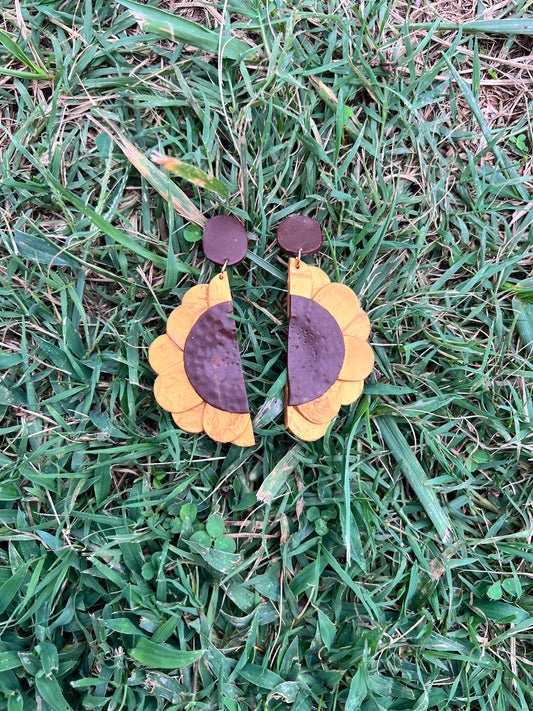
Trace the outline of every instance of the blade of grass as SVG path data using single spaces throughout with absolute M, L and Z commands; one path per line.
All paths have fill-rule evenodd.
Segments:
M 168 645 L 157 643 L 145 638 L 140 638 L 136 645 L 130 652 L 130 656 L 146 666 L 159 669 L 177 669 L 191 664 L 196 661 L 204 654 L 204 650 L 190 651 L 183 651 L 173 648 Z
M 151 6 L 138 3 L 131 0 L 118 0 L 118 2 L 130 11 L 142 28 L 163 38 L 194 46 L 208 52 L 218 53 L 220 38 L 219 34 L 197 23 Z M 236 38 L 232 38 L 227 41 L 222 40 L 222 56 L 231 59 L 240 60 L 254 49 L 244 41 Z
M 463 23 L 440 23 L 437 28 L 439 31 L 461 31 L 465 33 L 474 34 L 533 35 L 533 18 L 526 17 L 524 18 L 511 18 L 496 20 L 482 20 Z M 411 31 L 420 30 L 428 30 L 434 26 L 434 23 L 413 23 L 409 26 Z M 401 29 L 400 25 L 395 27 Z
M 0 30 L 0 44 L 4 46 L 13 56 L 32 70 L 31 75 L 41 80 L 51 78 L 51 76 L 43 69 L 33 62 L 10 36 L 6 33 Z M 4 68 L 0 69 L 0 73 L 8 74 L 12 75 L 12 71 Z M 21 72 L 26 78 L 29 74 Z
M 29 72 L 20 70 L 14 70 L 0 67 L 0 74 L 17 78 L 33 80 L 38 80 L 49 79 L 48 75 L 44 76 L 40 73 Z
M 513 308 L 516 315 L 516 321 L 518 330 L 524 347 L 530 355 L 533 354 L 533 304 L 515 298 L 513 301 Z
M 429 481 L 426 473 L 416 458 L 392 416 L 379 416 L 376 421 L 383 438 L 392 455 L 400 466 L 409 484 L 417 496 L 420 503 L 431 520 L 439 536 L 444 543 L 450 543 L 453 539 L 453 528 L 449 517 L 445 512 L 438 500 L 435 490 Z

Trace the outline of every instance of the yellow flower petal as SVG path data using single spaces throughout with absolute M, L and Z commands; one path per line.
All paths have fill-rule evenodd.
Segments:
M 359 398 L 363 391 L 364 385 L 364 381 L 338 381 L 340 388 L 341 403 L 343 406 L 352 404 Z
M 374 355 L 372 350 L 368 343 L 362 339 L 349 336 L 344 336 L 345 346 L 345 356 L 343 366 L 337 379 L 347 381 L 362 381 L 371 373 L 374 365 Z
M 288 406 L 285 413 L 285 420 L 287 428 L 298 438 L 304 441 L 314 441 L 324 436 L 330 422 L 323 424 L 316 424 L 312 423 L 299 413 L 296 407 Z
M 353 320 L 359 310 L 359 303 L 355 294 L 347 285 L 339 283 L 330 283 L 322 288 L 313 296 L 313 300 L 330 312 L 337 321 L 341 330 L 344 330 Z
M 291 258 L 289 262 L 288 288 L 289 296 L 293 295 L 311 298 L 312 294 L 313 281 L 309 265 L 306 264 L 300 260 L 299 263 L 297 259 Z
M 337 416 L 341 406 L 340 384 L 334 383 L 323 395 L 307 403 L 297 406 L 298 412 L 311 422 L 315 424 L 327 424 Z
M 232 444 L 242 447 L 246 447 L 253 446 L 255 443 L 251 419 L 249 417 L 247 425 L 243 433 L 235 439 L 232 440 Z
M 179 363 L 183 361 L 184 354 L 182 350 L 174 344 L 174 343 L 165 333 L 154 340 L 151 344 L 148 351 L 148 359 L 151 366 L 154 371 L 159 374 Z
M 330 283 L 330 278 L 323 270 L 318 267 L 309 265 L 309 269 L 311 274 L 312 280 L 312 294 L 313 296 L 322 288 Z
M 202 284 L 191 287 L 185 294 L 182 299 L 182 305 L 201 306 L 205 311 L 209 306 L 208 300 L 209 288 L 207 284 Z
M 346 335 L 359 338 L 363 340 L 367 340 L 370 334 L 371 327 L 369 319 L 367 315 L 363 310 L 359 310 L 352 322 L 343 330 L 343 334 Z
M 157 401 L 162 408 L 170 412 L 183 412 L 197 406 L 202 402 L 202 398 L 193 388 L 188 379 L 183 362 L 181 362 L 157 377 L 154 384 L 154 394 Z
M 227 273 L 226 272 L 216 275 L 211 281 L 208 286 L 209 292 L 208 291 L 209 299 L 209 306 L 211 307 L 217 304 L 232 301 L 230 288 Z
M 183 349 L 188 335 L 195 323 L 205 310 L 201 305 L 182 305 L 172 311 L 167 322 L 167 334 L 177 346 Z
M 206 402 L 203 418 L 203 429 L 208 436 L 215 441 L 223 443 L 230 442 L 239 438 L 244 433 L 250 419 L 249 413 L 240 414 L 227 412 L 214 407 Z
M 206 403 L 202 402 L 200 404 L 184 412 L 172 413 L 173 420 L 180 429 L 190 433 L 199 433 L 203 431 L 203 415 L 205 404 Z

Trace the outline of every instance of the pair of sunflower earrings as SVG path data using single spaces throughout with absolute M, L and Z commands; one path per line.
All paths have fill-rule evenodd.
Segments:
M 214 441 L 247 447 L 255 444 L 238 345 L 231 295 L 226 268 L 240 263 L 247 253 L 247 236 L 244 227 L 237 219 L 229 216 L 216 216 L 207 221 L 203 234 L 203 247 L 207 259 L 223 268 L 208 284 L 196 285 L 186 292 L 181 303 L 168 317 L 166 333 L 155 339 L 149 349 L 149 363 L 158 375 L 154 384 L 154 395 L 160 406 L 171 413 L 177 426 L 188 433 L 205 433 Z M 323 270 L 303 262 L 300 258 L 317 253 L 324 243 L 320 227 L 314 219 L 294 214 L 278 224 L 277 239 L 280 248 L 290 255 L 288 279 L 288 343 L 285 421 L 288 429 L 300 440 L 314 441 L 322 437 L 342 406 L 355 402 L 362 393 L 364 380 L 372 371 L 375 356 L 367 341 L 370 331 L 370 322 L 353 291 L 344 284 L 332 282 Z

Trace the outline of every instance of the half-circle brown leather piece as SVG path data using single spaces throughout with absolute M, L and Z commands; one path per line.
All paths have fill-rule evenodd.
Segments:
M 322 396 L 335 382 L 343 366 L 345 351 L 343 334 L 334 317 L 324 308 L 311 299 L 292 295 L 290 299 L 290 310 L 288 338 L 288 406 L 301 405 Z
M 184 346 L 184 365 L 187 376 L 195 391 L 208 403 L 214 407 L 227 412 L 243 414 L 249 411 L 237 338 L 235 322 L 229 315 L 233 313 L 232 303 L 228 301 L 212 306 L 200 316 L 189 333 Z

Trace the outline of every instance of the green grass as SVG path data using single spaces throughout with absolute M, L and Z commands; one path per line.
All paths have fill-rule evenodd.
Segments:
M 210 33 L 186 26 L 188 45 L 173 42 L 149 25 L 143 32 L 124 4 L 99 0 L 1 4 L 0 53 L 1 261 L 0 648 L 0 711 L 251 709 L 528 711 L 533 704 L 532 399 L 533 372 L 531 86 L 517 81 L 514 95 L 499 93 L 493 76 L 505 83 L 519 69 L 500 61 L 526 55 L 527 40 L 494 23 L 471 34 L 441 30 L 416 8 L 398 3 L 265 3 L 237 0 L 186 16 L 209 27 Z M 214 275 L 186 215 L 197 223 L 220 212 L 243 219 L 251 236 L 248 260 L 229 271 L 257 443 L 256 448 L 243 450 L 180 432 L 154 402 L 147 348 L 187 288 Z M 284 429 L 286 261 L 274 242 L 276 223 L 299 211 L 319 219 L 327 239 L 317 262 L 328 274 L 355 289 L 372 321 L 376 367 L 359 402 L 343 411 L 322 441 L 298 444 Z M 156 149 L 223 181 L 228 197 L 170 176 L 145 159 Z M 492 20 L 528 17 L 530 2 L 501 4 Z M 210 48 L 223 16 L 222 43 L 231 31 L 238 42 Z M 123 151 L 130 143 L 142 156 L 134 166 Z M 495 92 L 496 119 L 487 109 L 487 92 Z

